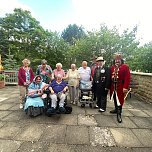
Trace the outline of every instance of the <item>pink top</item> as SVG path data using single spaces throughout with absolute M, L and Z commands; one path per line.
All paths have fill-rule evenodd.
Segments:
M 52 77 L 55 78 L 57 78 L 55 77 L 59 74 L 63 77 L 65 77 L 65 73 L 63 69 L 62 69 L 59 71 L 56 69 L 54 70 L 53 71 Z

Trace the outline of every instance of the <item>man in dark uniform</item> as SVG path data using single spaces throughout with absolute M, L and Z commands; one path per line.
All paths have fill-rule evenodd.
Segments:
M 97 105 L 99 108 L 99 112 L 103 112 L 106 111 L 107 101 L 107 97 L 108 91 L 110 88 L 111 77 L 111 73 L 109 68 L 105 67 L 105 62 L 103 58 L 104 57 L 99 57 L 95 60 L 97 61 L 97 65 L 98 65 L 95 70 L 93 80 L 93 84 L 94 82 L 96 87 L 95 91 L 96 89 L 97 101 Z
M 111 68 L 112 76 L 111 78 L 112 82 L 110 92 L 110 96 L 112 100 L 114 100 L 115 109 L 109 112 L 112 113 L 116 113 L 117 115 L 117 120 L 120 124 L 122 121 L 121 115 L 122 109 L 122 107 L 124 103 L 124 96 L 127 92 L 129 88 L 130 80 L 130 71 L 128 65 L 124 64 L 123 62 L 122 55 L 120 53 L 116 53 L 114 57 L 114 63 Z

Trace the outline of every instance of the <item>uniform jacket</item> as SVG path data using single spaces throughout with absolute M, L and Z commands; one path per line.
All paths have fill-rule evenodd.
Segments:
M 123 88 L 127 89 L 129 88 L 130 80 L 130 71 L 128 65 L 124 64 L 123 64 L 118 68 L 117 77 L 116 90 L 115 90 L 114 85 L 113 76 L 114 78 L 114 72 L 116 68 L 114 64 L 111 68 L 112 75 L 111 80 L 112 82 L 110 91 L 110 95 L 111 97 L 114 91 L 116 91 L 118 99 L 121 105 L 121 107 L 124 103 L 124 97 Z
M 108 92 L 108 91 L 105 90 L 105 88 L 110 89 L 111 79 L 111 73 L 110 68 L 104 66 L 101 68 L 102 67 L 97 67 L 95 70 L 93 80 L 93 85 L 96 84 L 97 90 L 98 91 L 103 95 L 104 95 L 106 96 Z

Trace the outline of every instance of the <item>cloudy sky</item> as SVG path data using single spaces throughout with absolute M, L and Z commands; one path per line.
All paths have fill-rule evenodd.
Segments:
M 138 33 L 137 37 L 140 39 L 141 43 L 147 43 L 152 41 L 152 22 L 150 21 L 152 12 L 151 5 L 152 7 L 152 0 L 0 0 L 0 17 L 4 17 L 6 13 L 12 13 L 14 8 L 20 8 L 28 10 L 32 13 L 32 16 L 36 18 L 45 29 L 49 29 L 53 31 L 57 31 L 60 32 L 64 30 L 69 24 L 73 24 L 75 23 L 80 26 L 81 24 L 85 29 L 90 30 L 95 29 L 99 29 L 100 24 L 104 23 L 110 28 L 114 26 L 120 29 L 120 32 L 127 28 L 132 29 L 136 25 L 138 25 Z

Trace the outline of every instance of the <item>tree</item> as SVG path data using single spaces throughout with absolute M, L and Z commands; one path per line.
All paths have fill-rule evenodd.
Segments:
M 14 59 L 14 55 L 11 55 L 10 51 L 9 49 L 9 54 L 6 54 L 6 57 L 3 63 L 4 63 L 4 70 L 18 70 L 19 65 L 18 67 L 16 60 Z
M 32 17 L 30 12 L 25 10 L 19 9 L 15 9 L 13 14 L 6 14 L 6 17 L 2 18 L 0 18 L 0 35 L 3 37 L 0 37 L 1 41 L 0 42 L 0 48 L 3 58 L 7 58 L 5 54 L 9 54 L 9 50 L 10 50 L 12 55 L 14 55 L 14 57 L 21 65 L 21 61 L 25 58 L 29 58 L 32 62 L 32 65 L 35 69 L 38 64 L 40 64 L 41 59 L 45 59 L 49 61 L 49 64 L 54 64 L 51 66 L 55 66 L 56 62 L 60 60 L 60 61 L 65 62 L 65 54 L 67 50 L 67 45 L 64 41 L 59 35 L 58 33 L 53 32 L 46 30 L 44 30 L 36 19 Z
M 152 65 L 151 67 L 152 63 L 152 42 L 151 42 L 147 44 L 146 43 L 143 47 L 142 45 L 138 50 L 137 49 L 133 56 L 133 60 L 132 58 L 133 63 L 131 64 L 132 70 L 134 70 L 139 71 L 137 70 L 144 72 L 152 72 Z
M 80 27 L 75 24 L 71 25 L 72 24 L 68 25 L 68 27 L 63 31 L 61 35 L 63 39 L 67 42 L 72 45 L 76 43 L 74 42 L 85 36 L 85 33 L 82 26 L 80 26 Z
M 14 55 L 16 59 L 20 61 L 21 60 L 26 57 L 32 58 L 31 57 L 37 53 L 39 53 L 38 50 L 40 50 L 44 31 L 42 27 L 40 26 L 38 21 L 36 21 L 36 19 L 32 17 L 29 11 L 25 11 L 21 9 L 15 9 L 13 14 L 6 14 L 6 17 L 2 19 L 1 18 L 1 23 L 0 25 L 1 29 L 1 33 L 3 33 L 3 37 L 5 38 L 5 47 L 4 47 L 0 49 L 6 52 L 4 53 L 8 54 L 8 50 L 11 49 L 11 51 Z M 1 46 L 4 44 L 2 40 Z

